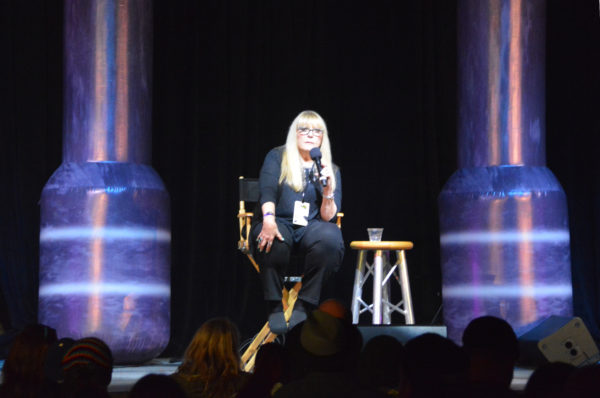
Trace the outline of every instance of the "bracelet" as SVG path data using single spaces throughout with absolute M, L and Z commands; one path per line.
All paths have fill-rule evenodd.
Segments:
M 274 216 L 274 213 L 272 212 L 266 212 L 263 214 L 263 218 L 267 216 Z
M 333 200 L 334 198 L 334 193 L 332 193 L 332 194 L 328 196 L 329 195 L 323 195 L 324 198 L 327 199 Z

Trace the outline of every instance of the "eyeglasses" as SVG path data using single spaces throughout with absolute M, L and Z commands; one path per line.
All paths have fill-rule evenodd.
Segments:
M 323 130 L 322 129 L 314 128 L 303 127 L 299 127 L 297 130 L 297 132 L 301 135 L 305 136 L 309 134 L 311 132 L 316 136 L 320 136 L 323 134 Z

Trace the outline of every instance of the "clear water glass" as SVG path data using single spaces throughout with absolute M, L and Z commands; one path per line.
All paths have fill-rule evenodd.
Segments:
M 383 228 L 367 228 L 369 239 L 369 241 L 381 241 L 382 239 Z

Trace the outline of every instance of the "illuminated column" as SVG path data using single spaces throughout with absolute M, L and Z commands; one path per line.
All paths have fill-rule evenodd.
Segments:
M 541 0 L 460 0 L 458 6 L 458 91 L 459 95 L 458 140 L 459 168 L 445 185 L 439 197 L 444 320 L 451 338 L 459 342 L 464 329 L 470 320 L 481 315 L 494 315 L 507 320 L 519 335 L 535 322 L 552 314 L 568 316 L 572 315 L 572 297 L 569 238 L 566 197 L 559 183 L 545 164 L 545 3 Z
M 105 340 L 112 350 L 117 363 L 140 362 L 151 359 L 161 353 L 168 343 L 170 331 L 170 219 L 169 196 L 160 178 L 150 165 L 151 151 L 152 3 L 146 0 L 66 0 L 65 5 L 64 58 L 64 89 L 63 162 L 44 187 L 41 199 L 39 321 L 56 328 L 60 337 L 95 336 Z

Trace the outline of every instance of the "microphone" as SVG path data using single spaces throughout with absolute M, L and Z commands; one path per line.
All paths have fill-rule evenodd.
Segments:
M 310 149 L 310 156 L 311 158 L 315 163 L 316 164 L 320 182 L 323 187 L 327 187 L 327 178 L 322 176 L 321 175 L 322 166 L 321 163 L 321 159 L 322 155 L 320 149 L 317 147 Z

